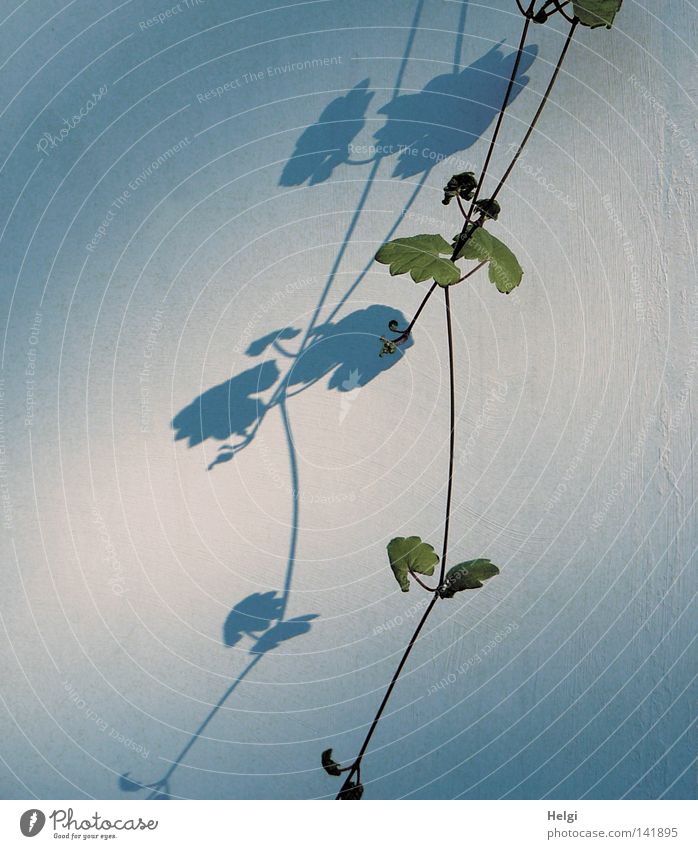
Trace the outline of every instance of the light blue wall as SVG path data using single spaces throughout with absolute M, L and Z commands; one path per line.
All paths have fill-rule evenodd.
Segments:
M 411 316 L 425 291 L 370 260 L 389 233 L 456 232 L 458 210 L 440 205 L 441 188 L 453 171 L 480 168 L 521 22 L 513 2 L 314 0 L 296 3 L 207 0 L 147 26 L 169 3 L 31 0 L 1 14 L 0 238 L 2 243 L 2 620 L 1 795 L 12 798 L 128 797 L 118 776 L 154 783 L 175 765 L 166 790 L 183 798 L 304 798 L 333 796 L 338 784 L 318 768 L 322 748 L 346 761 L 355 754 L 425 600 L 416 591 L 401 595 L 386 564 L 385 545 L 394 534 L 417 534 L 440 546 L 448 439 L 445 328 L 440 294 L 427 308 L 403 357 L 379 360 L 376 338 L 394 315 Z M 500 197 L 504 211 L 493 229 L 514 247 L 527 273 L 519 290 L 505 299 L 482 277 L 453 291 L 459 424 L 451 556 L 490 556 L 502 572 L 481 591 L 437 605 L 363 762 L 370 798 L 696 798 L 696 520 L 693 452 L 698 328 L 695 257 L 696 112 L 692 79 L 698 19 L 688 4 L 626 1 L 613 31 L 582 31 L 519 169 Z M 562 42 L 561 25 L 533 29 L 524 73 L 491 168 L 498 176 L 535 109 Z M 270 626 L 256 656 L 231 609 L 255 593 L 275 593 L 279 603 L 246 602 Z M 63 140 L 41 153 L 42 134 L 55 135 L 102 87 L 107 89 Z M 304 353 L 294 361 L 271 347 L 245 353 L 251 342 L 288 326 L 283 348 Z M 373 145 L 412 145 L 411 155 L 387 153 L 362 164 L 345 162 L 348 142 L 352 160 L 369 160 Z M 289 374 L 284 404 L 273 386 L 276 375 Z M 240 442 L 246 426 L 250 442 L 232 458 L 225 445 Z

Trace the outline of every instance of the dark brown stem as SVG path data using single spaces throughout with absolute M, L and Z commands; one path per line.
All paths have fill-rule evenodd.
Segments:
M 421 580 L 417 573 L 416 573 L 411 569 L 408 570 L 412 578 L 421 586 L 426 590 L 433 593 L 438 592 L 439 586 L 435 587 L 431 587 Z
M 434 282 L 423 299 L 408 326 L 404 332 L 408 337 L 410 333 L 426 304 L 434 291 L 438 285 L 436 282 Z
M 475 229 L 472 229 L 466 234 L 475 204 L 487 170 L 493 149 L 515 79 L 524 45 L 529 22 L 527 17 L 517 51 L 517 56 L 498 118 L 497 125 L 491 141 L 483 171 L 464 224 L 451 259 L 454 260 L 456 255 L 471 236 Z M 544 109 L 557 78 L 578 23 L 576 17 L 568 32 L 565 43 L 559 57 L 555 68 L 540 104 L 533 118 L 517 151 L 498 184 L 491 199 L 495 200 L 499 192 L 506 182 L 531 136 Z M 410 331 L 419 314 L 435 289 L 437 284 L 433 284 L 413 320 L 407 330 Z M 470 276 L 470 272 L 461 278 L 460 282 Z M 481 227 L 482 221 L 472 223 Z M 482 263 L 475 270 L 480 268 Z
M 413 318 L 405 330 L 400 332 L 400 334 L 395 340 L 391 340 L 396 344 L 400 344 L 406 341 L 410 334 L 418 318 L 431 296 L 438 286 L 438 284 L 434 282 L 420 304 Z M 475 267 L 461 277 L 457 282 L 459 284 L 470 277 L 487 264 L 487 261 L 482 261 Z
M 549 0 L 543 8 L 545 8 L 551 5 L 555 7 L 554 11 L 549 16 L 553 15 L 556 13 L 560 13 L 570 24 L 574 22 L 576 18 L 570 16 L 563 10 L 565 6 L 569 5 L 572 0 L 564 0 L 564 2 L 560 2 L 560 0 Z
M 443 544 L 440 573 L 439 585 L 443 584 L 445 574 L 451 511 L 455 448 L 455 381 L 454 352 L 449 289 L 445 288 L 445 305 L 448 345 L 450 420 L 449 459 L 447 492 Z
M 467 279 L 474 274 L 479 270 L 485 265 L 489 262 L 486 260 L 479 263 L 476 267 L 472 269 L 464 275 L 457 281 L 458 283 L 462 282 Z
M 575 19 L 569 30 L 563 47 L 554 70 L 540 104 L 511 162 L 498 184 L 492 196 L 493 201 L 496 197 L 508 178 L 533 132 L 547 102 L 550 94 L 555 83 L 577 26 L 579 20 Z
M 469 207 L 464 226 L 461 232 L 464 234 L 469 224 L 489 167 L 499 133 L 510 98 L 520 64 L 531 19 L 530 15 L 535 2 L 531 2 L 524 24 L 518 46 L 515 60 L 505 94 L 499 112 L 494 130 L 480 177 Z
M 367 735 L 343 785 L 336 799 L 340 798 L 343 791 L 347 790 L 355 775 L 359 775 L 361 762 L 389 699 L 421 631 L 431 612 L 439 596 L 434 594 L 419 622 L 399 663 L 369 729 Z
M 355 778 L 360 781 L 361 762 L 392 693 L 422 629 L 439 598 L 438 589 L 443 585 L 446 569 L 451 514 L 455 449 L 455 379 L 454 352 L 449 287 L 444 287 L 448 346 L 450 414 L 449 462 L 444 531 L 439 586 L 435 589 L 428 587 L 412 572 L 410 572 L 420 585 L 432 592 L 433 596 L 416 627 L 393 675 L 353 765 L 344 769 L 349 773 L 337 798 L 339 799 Z M 533 6 L 532 2 L 528 12 L 524 12 L 526 20 L 509 84 L 501 109 L 481 178 L 461 233 L 469 238 L 482 221 L 473 222 L 473 227 L 468 231 L 472 211 L 489 163 L 491 154 L 516 76 Z M 554 71 L 537 111 L 512 161 L 500 181 L 492 196 L 493 200 L 506 181 L 526 145 L 547 102 L 579 21 L 575 18 L 572 24 Z M 403 335 L 409 333 L 438 284 L 434 283 L 422 301 L 414 317 Z M 458 239 L 454 251 L 454 258 L 464 242 Z M 465 279 L 482 267 L 484 261 L 460 280 Z M 523 10 L 518 0 L 519 8 Z
M 444 291 L 445 299 L 448 346 L 449 372 L 450 418 L 449 463 L 443 548 L 439 582 L 439 587 L 432 589 L 421 582 L 410 569 L 411 573 L 424 588 L 432 592 L 433 596 L 420 620 L 396 669 L 355 761 L 350 768 L 346 779 L 336 799 L 340 798 L 343 792 L 348 789 L 355 775 L 359 774 L 361 762 L 394 688 L 424 625 L 439 598 L 437 591 L 444 581 L 450 519 L 455 449 L 455 376 L 453 340 L 450 305 L 450 293 L 447 286 Z
M 466 235 L 480 190 L 486 174 L 509 101 L 520 63 L 530 22 L 530 15 L 527 14 L 520 39 L 515 60 L 504 97 L 500 107 L 496 124 L 490 143 L 483 170 L 469 208 L 466 212 L 458 195 L 456 197 L 460 210 L 464 217 L 464 222 L 450 260 L 455 260 L 457 254 L 474 231 L 474 227 Z M 433 293 L 438 284 L 434 283 L 420 305 L 414 317 L 408 326 L 394 342 L 398 344 L 406 341 L 419 315 Z M 474 271 L 463 276 L 458 282 L 462 282 Z M 530 13 L 534 5 L 533 1 L 528 9 Z M 481 264 L 475 270 L 479 269 Z
M 523 5 L 520 0 L 516 0 L 517 5 L 520 11 L 526 18 L 530 18 L 532 16 L 535 3 L 533 2 L 530 4 L 528 10 L 524 9 Z

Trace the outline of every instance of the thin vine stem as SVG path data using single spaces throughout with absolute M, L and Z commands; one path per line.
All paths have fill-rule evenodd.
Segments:
M 565 42 L 540 104 L 511 162 L 496 187 L 491 199 L 494 201 L 506 182 L 530 138 L 545 107 L 558 76 L 578 24 L 578 20 L 575 17 L 567 34 Z M 408 335 L 437 286 L 435 282 L 426 294 L 415 315 L 404 334 Z M 470 220 L 466 217 L 465 223 L 461 231 L 463 236 Z M 510 82 L 514 79 L 518 67 L 516 61 Z M 506 95 L 500 111 L 500 117 L 506 108 Z M 470 274 L 467 274 L 457 282 L 461 282 Z M 475 270 L 481 268 L 481 264 Z M 527 19 L 524 29 L 526 29 Z
M 404 337 L 406 340 L 430 297 L 439 284 L 434 282 L 422 300 L 415 314 L 405 330 L 401 332 L 400 338 Z M 461 283 L 473 275 L 488 263 L 486 260 L 481 262 L 475 267 L 462 276 L 456 283 Z
M 461 234 L 465 233 L 470 222 L 477 201 L 488 170 L 507 107 L 508 107 L 521 60 L 531 20 L 530 14 L 534 6 L 534 0 L 530 5 L 525 20 L 518 46 L 515 60 L 505 93 L 498 115 L 494 131 L 492 135 L 481 174 L 469 207 L 468 213 Z
M 439 597 L 434 594 L 415 629 L 390 682 L 355 761 L 351 766 L 346 780 L 342 788 L 336 797 L 337 800 L 341 799 L 343 792 L 349 788 L 354 776 L 359 775 L 361 762 L 394 688 L 407 661 L 423 627 Z
M 409 335 L 416 322 L 429 299 L 431 295 L 438 285 L 436 282 L 434 282 L 423 299 L 418 308 L 414 316 L 406 329 L 405 334 Z
M 447 330 L 449 381 L 450 418 L 449 460 L 443 543 L 440 571 L 439 585 L 443 584 L 445 576 L 451 513 L 454 469 L 455 443 L 455 364 L 450 299 L 450 291 L 448 286 L 445 290 L 445 310 Z
M 361 762 L 394 688 L 409 657 L 422 629 L 439 598 L 438 591 L 444 582 L 451 509 L 455 450 L 455 365 L 449 287 L 444 288 L 448 346 L 450 417 L 450 427 L 448 481 L 443 546 L 438 587 L 434 588 L 428 587 L 410 570 L 421 586 L 434 594 L 417 625 L 397 667 L 371 724 L 357 757 L 349 769 L 347 777 L 336 799 L 340 799 L 345 791 L 350 789 L 353 777 L 359 773 Z
M 409 574 L 421 587 L 430 592 L 437 592 L 439 588 L 440 584 L 435 587 L 431 587 L 423 581 L 421 579 L 418 574 L 411 569 L 409 569 Z
M 462 282 L 467 279 L 474 274 L 489 262 L 485 260 L 480 262 L 476 267 L 472 269 L 460 278 L 457 282 L 458 283 Z
M 565 5 L 566 7 L 572 0 L 565 0 L 562 2 L 559 0 L 548 0 L 541 11 L 545 11 L 550 5 L 555 7 L 553 12 L 548 15 L 551 16 L 559 12 L 569 23 L 573 23 L 576 19 L 567 14 L 564 10 Z
M 499 110 L 496 125 L 489 146 L 482 174 L 467 213 L 464 209 L 460 197 L 456 196 L 459 208 L 465 220 L 459 236 L 464 236 L 470 223 L 475 203 L 487 171 L 503 120 L 504 114 L 509 104 L 511 95 L 523 52 L 530 23 L 530 15 L 525 14 L 525 19 L 517 50 L 516 57 L 503 99 Z M 416 313 L 403 335 L 407 338 L 422 310 L 437 287 L 435 282 L 427 293 Z M 462 282 L 469 274 L 457 281 Z M 483 264 L 479 264 L 475 270 L 479 269 Z M 530 6 L 529 11 L 533 8 L 533 1 Z M 457 252 L 456 248 L 452 260 Z M 458 246 L 459 250 L 463 243 Z
M 397 682 L 425 624 L 440 597 L 439 591 L 445 580 L 452 506 L 455 448 L 455 362 L 449 286 L 444 288 L 448 349 L 450 421 L 448 479 L 444 523 L 443 547 L 440 567 L 439 584 L 436 588 L 430 588 L 412 573 L 420 585 L 433 593 L 432 597 L 416 627 L 393 675 L 356 758 L 350 766 L 341 771 L 347 771 L 347 777 L 336 799 L 342 799 L 344 793 L 352 788 L 354 776 L 359 783 L 361 763 Z M 574 18 L 554 70 L 539 106 L 511 162 L 498 184 L 492 196 L 494 200 L 506 182 L 531 136 L 548 100 L 579 22 Z M 528 11 L 510 81 L 499 114 L 481 177 L 461 232 L 463 236 L 468 228 L 473 209 L 490 161 L 492 152 L 508 103 L 520 61 L 534 3 L 532 2 Z M 425 296 L 405 332 L 408 335 L 437 286 L 435 282 Z M 484 262 L 460 279 L 468 277 L 482 266 Z
M 546 11 L 549 7 L 554 6 L 555 8 L 555 12 L 561 12 L 566 19 L 571 23 L 572 19 L 566 13 L 562 12 L 563 7 L 568 5 L 572 0 L 546 0 L 539 10 L 538 14 Z M 526 10 L 520 0 L 516 0 L 517 5 L 523 16 L 536 20 L 535 5 L 534 1 Z M 542 21 L 536 21 L 540 23 Z
M 550 95 L 558 76 L 578 24 L 578 19 L 575 18 L 568 31 L 565 41 L 554 70 L 537 110 L 513 158 L 494 191 L 491 198 L 494 200 L 510 175 L 530 138 L 547 103 Z

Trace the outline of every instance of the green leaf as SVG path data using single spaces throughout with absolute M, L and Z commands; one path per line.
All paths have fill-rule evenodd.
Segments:
M 464 562 L 452 567 L 447 573 L 439 594 L 443 598 L 452 598 L 458 592 L 469 589 L 476 589 L 484 586 L 481 582 L 499 574 L 499 570 L 490 560 L 482 558 Z
M 623 0 L 573 0 L 572 4 L 574 14 L 579 20 L 581 24 L 593 28 L 605 25 L 607 28 L 611 28 L 615 17 L 621 7 Z
M 503 242 L 481 227 L 473 229 L 468 239 L 458 252 L 456 259 L 462 258 L 489 262 L 488 273 L 490 280 L 500 292 L 508 294 L 520 284 L 523 275 L 523 271 L 515 255 Z
M 341 776 L 341 771 L 340 764 L 335 761 L 332 756 L 332 749 L 330 748 L 322 752 L 321 761 L 323 767 L 328 774 L 334 776 Z
M 392 539 L 387 548 L 388 554 L 392 570 L 403 592 L 408 592 L 410 587 L 409 582 L 409 571 L 429 576 L 433 575 L 435 565 L 439 562 L 439 558 L 430 544 L 422 542 L 421 537 L 413 536 L 405 538 L 401 537 Z
M 416 284 L 432 278 L 440 285 L 447 286 L 457 282 L 461 275 L 457 266 L 449 259 L 443 259 L 440 254 L 452 254 L 452 247 L 438 234 L 423 234 L 415 236 L 393 240 L 383 245 L 375 256 L 378 262 L 390 265 L 390 275 L 409 273 Z

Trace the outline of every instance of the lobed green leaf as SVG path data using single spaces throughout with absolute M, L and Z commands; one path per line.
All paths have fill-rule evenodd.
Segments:
M 488 262 L 488 275 L 490 280 L 501 293 L 508 294 L 519 285 L 523 276 L 523 270 L 515 255 L 503 242 L 481 227 L 476 227 L 455 257 Z
M 419 536 L 413 536 L 405 538 L 401 537 L 395 538 L 388 544 L 387 549 L 391 567 L 402 591 L 407 593 L 410 587 L 409 578 L 409 571 L 429 576 L 433 575 L 435 565 L 439 562 L 439 558 L 430 544 L 423 542 Z
M 481 588 L 484 581 L 499 574 L 499 569 L 488 559 L 482 558 L 461 563 L 451 568 L 446 574 L 444 582 L 438 594 L 443 598 L 452 598 L 456 593 L 464 590 Z
M 375 257 L 378 262 L 389 265 L 391 275 L 410 273 L 414 282 L 419 283 L 431 278 L 440 285 L 447 286 L 459 281 L 461 274 L 457 266 L 449 259 L 443 258 L 442 254 L 451 255 L 452 246 L 439 234 L 422 234 L 416 236 L 392 240 L 381 247 Z
M 623 0 L 573 0 L 572 4 L 574 15 L 579 19 L 580 23 L 591 28 L 595 28 L 601 26 L 605 26 L 610 29 L 615 17 L 621 7 Z

